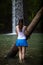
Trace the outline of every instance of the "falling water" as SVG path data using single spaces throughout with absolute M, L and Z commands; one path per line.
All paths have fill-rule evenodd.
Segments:
M 15 0 L 12 0 L 12 33 L 15 33 Z
M 16 26 L 19 19 L 23 18 L 23 0 L 12 0 L 12 33 L 16 34 L 15 33 L 15 26 Z

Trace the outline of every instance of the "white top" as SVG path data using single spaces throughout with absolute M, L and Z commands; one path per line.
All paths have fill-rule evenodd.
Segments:
M 21 32 L 18 27 L 17 25 L 16 27 L 18 32 L 18 36 L 17 39 L 26 39 L 26 37 L 24 33 L 25 29 L 25 27 L 24 25 Z

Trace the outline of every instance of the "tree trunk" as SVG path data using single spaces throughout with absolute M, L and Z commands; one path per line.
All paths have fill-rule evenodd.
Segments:
M 37 25 L 39 22 L 40 18 L 43 13 L 43 6 L 37 13 L 35 17 L 33 19 L 29 26 L 28 25 L 26 32 L 25 30 L 25 34 L 27 38 L 28 40 L 28 38 L 34 30 Z
M 28 25 L 26 32 L 25 30 L 25 34 L 28 40 L 29 35 L 30 36 L 37 25 L 41 16 L 43 13 L 43 6 L 37 13 L 35 17 L 33 19 L 29 26 Z M 14 45 L 8 54 L 7 57 L 12 57 L 16 56 L 17 52 L 18 54 L 18 49 L 15 44 Z

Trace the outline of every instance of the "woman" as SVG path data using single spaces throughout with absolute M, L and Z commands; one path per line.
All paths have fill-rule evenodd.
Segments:
M 18 25 L 16 27 L 16 31 L 18 38 L 17 36 L 16 45 L 18 47 L 19 51 L 19 62 L 22 63 L 20 62 L 24 61 L 25 56 L 25 52 L 26 48 L 28 45 L 25 34 L 24 33 L 26 29 L 26 26 L 23 25 L 23 19 L 20 19 Z

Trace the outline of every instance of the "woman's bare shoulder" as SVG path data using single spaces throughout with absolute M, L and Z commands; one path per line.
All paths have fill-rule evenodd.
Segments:
M 18 28 L 18 25 L 15 27 Z
M 23 27 L 25 28 L 28 27 L 24 25 Z

